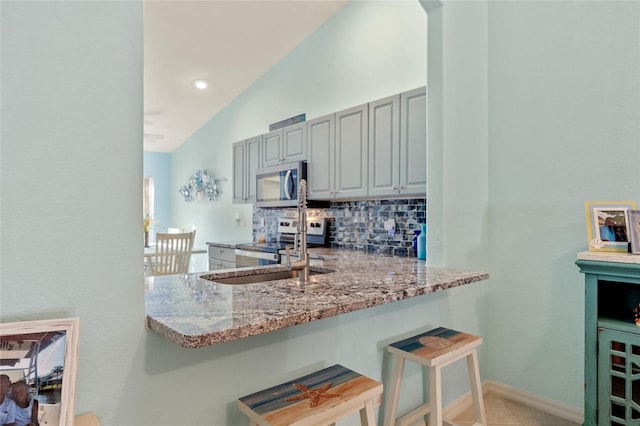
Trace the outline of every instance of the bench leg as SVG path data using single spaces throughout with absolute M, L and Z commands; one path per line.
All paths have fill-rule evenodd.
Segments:
M 361 426 L 376 426 L 373 404 L 373 400 L 366 400 L 364 407 L 360 410 L 360 414 Z
M 442 426 L 443 423 L 442 412 L 441 373 L 441 366 L 436 366 L 429 369 L 429 403 L 430 407 L 429 418 L 429 426 Z
M 384 410 L 385 415 L 383 425 L 386 426 L 394 426 L 396 417 L 398 400 L 405 361 L 403 357 L 393 354 L 393 362 L 391 382 L 388 388 L 387 401 Z
M 477 354 L 474 349 L 467 357 L 467 361 L 470 383 L 471 391 L 473 399 L 475 419 L 476 422 L 483 426 L 487 426 L 486 415 L 485 411 L 478 364 Z

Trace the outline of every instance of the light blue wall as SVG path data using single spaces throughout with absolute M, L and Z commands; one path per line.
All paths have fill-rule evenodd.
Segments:
M 440 218 L 441 262 L 465 267 L 485 258 L 493 279 L 483 283 L 194 351 L 182 348 L 145 329 L 140 244 L 141 190 L 142 156 L 138 137 L 142 132 L 142 7 L 140 2 L 5 2 L 0 2 L 2 46 L 0 241 L 0 318 L 3 322 L 73 316 L 81 318 L 76 412 L 95 411 L 104 425 L 172 425 L 239 424 L 235 397 L 334 361 L 357 366 L 363 373 L 378 377 L 386 361 L 382 349 L 388 340 L 422 325 L 442 324 L 482 333 L 483 378 L 494 379 L 580 407 L 582 391 L 582 277 L 574 266 L 575 253 L 586 248 L 583 201 L 615 198 L 638 199 L 640 47 L 638 3 L 623 2 L 471 2 L 447 2 L 429 16 L 430 153 L 437 161 L 430 161 L 429 214 Z M 232 131 L 216 122 L 228 135 L 200 143 L 234 140 L 263 132 L 263 126 Z M 456 385 L 447 387 L 448 401 L 464 389 L 464 380 L 456 376 Z M 227 151 L 208 160 L 221 167 L 231 158 Z M 417 370 L 409 370 L 410 384 L 417 389 Z M 616 155 L 601 162 L 603 146 Z M 212 204 L 203 217 L 216 211 Z
M 640 3 L 636 2 L 489 2 L 489 201 L 492 295 L 489 301 L 491 351 L 486 373 L 493 379 L 576 406 L 582 406 L 583 370 L 583 277 L 574 264 L 577 252 L 587 249 L 584 202 L 600 200 L 640 200 L 640 37 Z
M 206 241 L 251 239 L 252 205 L 232 205 L 232 164 L 231 143 L 268 132 L 269 124 L 302 113 L 309 119 L 333 112 L 426 84 L 426 15 L 418 3 L 412 2 L 353 2 L 349 4 L 254 84 L 219 114 L 214 117 L 173 153 L 173 186 L 177 188 L 197 169 L 205 167 L 210 173 L 230 179 L 221 186 L 225 192 L 221 199 L 213 203 L 174 203 L 172 213 L 177 226 L 197 229 L 197 245 Z M 235 221 L 236 212 L 241 217 L 240 221 Z
M 151 152 L 144 152 L 143 157 L 143 176 L 153 178 L 154 182 L 154 219 L 153 232 L 166 232 L 168 227 L 173 227 L 171 217 L 171 203 L 172 199 L 177 200 L 179 196 L 177 188 L 174 190 L 171 185 L 171 154 L 167 153 Z

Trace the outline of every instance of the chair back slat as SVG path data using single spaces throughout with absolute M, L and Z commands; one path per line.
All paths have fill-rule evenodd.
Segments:
M 184 273 L 188 272 L 191 254 L 195 238 L 195 230 L 187 233 L 156 234 L 156 253 L 152 256 L 151 269 L 151 275 L 164 275 Z

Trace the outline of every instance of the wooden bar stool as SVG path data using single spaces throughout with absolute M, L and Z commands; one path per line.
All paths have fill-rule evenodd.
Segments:
M 421 417 L 429 414 L 428 426 L 440 426 L 444 424 L 455 424 L 442 418 L 442 406 L 441 369 L 446 366 L 466 356 L 474 407 L 475 421 L 474 425 L 487 426 L 479 372 L 476 349 L 482 342 L 482 338 L 476 336 L 440 327 L 429 331 L 389 345 L 388 349 L 394 357 L 391 382 L 386 404 L 384 426 L 412 424 Z M 397 406 L 405 360 L 409 360 L 429 368 L 429 402 L 418 407 L 400 418 L 396 419 Z
M 344 367 L 337 364 L 332 366 L 286 383 L 238 399 L 238 406 L 250 419 L 250 425 L 326 425 L 333 424 L 338 420 L 359 411 L 362 425 L 375 426 L 374 400 L 383 393 L 383 384 Z

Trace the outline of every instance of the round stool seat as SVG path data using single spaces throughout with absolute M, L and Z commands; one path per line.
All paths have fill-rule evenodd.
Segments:
M 238 406 L 250 419 L 252 425 L 326 425 L 359 411 L 362 425 L 375 426 L 374 401 L 383 391 L 383 384 L 337 364 L 332 366 L 280 385 L 245 396 L 238 400 Z

